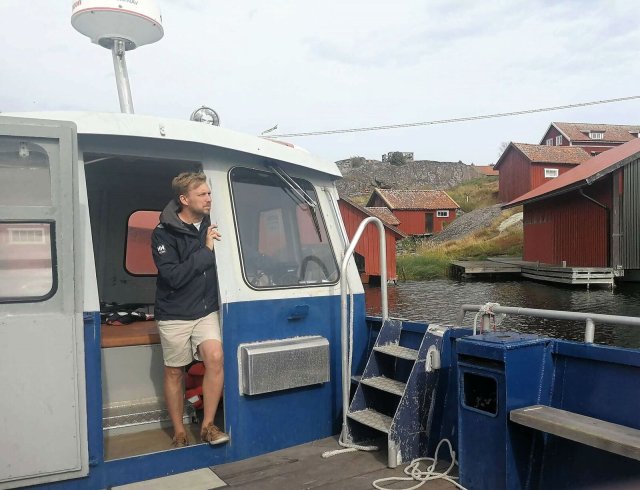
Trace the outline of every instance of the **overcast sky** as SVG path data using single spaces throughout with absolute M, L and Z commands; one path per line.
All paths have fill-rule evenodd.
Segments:
M 126 53 L 136 113 L 188 119 L 192 110 L 204 104 L 215 108 L 226 128 L 256 134 L 277 124 L 279 133 L 285 133 L 429 121 L 640 95 L 640 30 L 637 1 L 530 1 L 378 0 L 271 1 L 158 0 L 163 16 L 165 35 L 161 41 Z M 71 0 L 1 0 L 0 5 L 0 36 L 3 40 L 0 75 L 0 112 L 62 110 L 119 111 L 111 54 L 74 30 L 70 24 Z M 322 157 L 335 160 L 357 155 L 375 159 L 389 151 L 413 151 L 416 158 L 482 164 L 495 163 L 502 141 L 538 143 L 551 121 L 632 124 L 640 123 L 640 100 L 491 120 L 362 133 L 294 138 L 289 140 Z

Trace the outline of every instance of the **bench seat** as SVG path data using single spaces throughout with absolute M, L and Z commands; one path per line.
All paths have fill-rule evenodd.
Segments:
M 640 430 L 608 422 L 598 419 L 555 408 L 543 405 L 535 405 L 510 411 L 510 420 L 515 423 L 561 437 L 578 442 L 636 460 L 640 460 Z
M 130 346 L 160 344 L 160 339 L 157 327 L 155 321 L 139 321 L 124 325 L 117 325 L 101 324 L 101 346 L 105 348 Z

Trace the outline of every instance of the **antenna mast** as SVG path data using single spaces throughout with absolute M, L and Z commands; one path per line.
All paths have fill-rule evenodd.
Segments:
M 71 20 L 72 26 L 82 34 L 88 36 L 92 42 L 112 51 L 115 76 L 121 112 L 133 114 L 134 110 L 125 56 L 126 52 L 140 46 L 156 42 L 163 37 L 162 17 L 159 8 L 154 0 L 75 0 L 72 4 L 72 13 Z

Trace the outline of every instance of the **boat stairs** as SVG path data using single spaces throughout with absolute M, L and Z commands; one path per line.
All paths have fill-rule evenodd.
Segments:
M 514 275 L 545 282 L 550 282 L 574 285 L 606 285 L 613 287 L 615 274 L 613 268 L 599 267 L 564 267 L 560 265 L 547 264 L 536 262 L 524 261 L 517 257 L 491 257 L 483 261 L 454 261 L 451 265 L 453 275 L 460 278 L 489 277 L 500 275 Z

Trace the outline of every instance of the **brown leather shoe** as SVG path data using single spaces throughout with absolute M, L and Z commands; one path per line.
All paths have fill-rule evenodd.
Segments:
M 229 436 L 212 423 L 202 429 L 201 434 L 202 441 L 214 445 L 221 444 L 229 441 Z
M 172 447 L 174 448 L 178 448 L 185 447 L 189 445 L 189 442 L 187 437 L 185 433 L 179 433 L 174 436 L 172 440 Z

